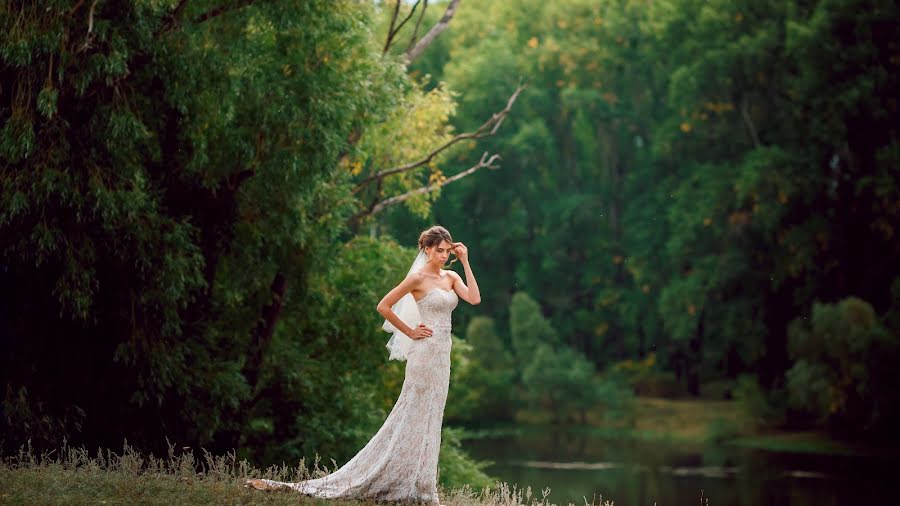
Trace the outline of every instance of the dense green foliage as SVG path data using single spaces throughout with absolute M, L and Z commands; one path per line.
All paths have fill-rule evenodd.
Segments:
M 465 341 L 455 344 L 454 352 L 460 356 L 454 363 L 454 380 L 449 398 L 447 415 L 450 420 L 473 424 L 485 420 L 493 421 L 512 420 L 519 409 L 550 413 L 555 422 L 566 422 L 574 418 L 584 424 L 588 411 L 602 404 L 606 414 L 613 413 L 619 418 L 627 411 L 632 395 L 620 375 L 598 376 L 592 363 L 581 353 L 561 343 L 550 323 L 541 313 L 538 304 L 525 293 L 517 293 L 512 300 L 507 334 L 513 336 L 512 346 L 507 346 L 500 338 L 494 320 L 483 316 L 472 319 L 467 328 Z
M 875 435 L 900 421 L 889 372 L 900 366 L 900 140 L 893 124 L 900 90 L 900 7 L 886 0 L 745 1 L 741 0 L 463 1 L 448 30 L 408 69 L 400 45 L 383 53 L 389 3 L 178 0 L 54 2 L 11 1 L 0 6 L 0 231 L 0 371 L 4 451 L 30 437 L 38 447 L 57 448 L 64 438 L 96 448 L 130 443 L 159 454 L 169 440 L 221 452 L 234 449 L 265 464 L 321 454 L 339 461 L 352 455 L 381 423 L 399 391 L 403 364 L 388 363 L 375 303 L 405 274 L 419 230 L 437 221 L 468 245 L 484 303 L 454 313 L 456 339 L 448 420 L 470 423 L 514 419 L 520 410 L 545 410 L 559 421 L 582 421 L 598 403 L 627 418 L 632 389 L 640 394 L 701 395 L 711 384 L 745 402 L 761 423 L 826 427 L 852 437 Z M 456 133 L 473 130 L 503 106 L 520 79 L 529 84 L 496 136 L 456 145 L 424 165 L 386 177 L 372 175 L 420 159 Z M 501 170 L 483 171 L 368 217 L 378 202 L 458 173 L 486 150 L 503 154 Z M 452 479 L 484 481 L 449 432 L 441 466 Z M 442 4 L 430 3 L 424 26 L 440 17 Z
M 453 362 L 454 368 L 445 416 L 450 420 L 472 422 L 482 419 L 491 420 L 508 420 L 512 418 L 518 405 L 515 389 L 516 381 L 516 371 L 512 355 L 501 340 L 493 319 L 485 316 L 472 318 L 465 330 L 465 341 L 454 343 L 452 353 L 460 355 L 460 359 Z
M 239 415 L 256 384 L 241 373 L 254 373 L 247 357 L 260 309 L 269 303 L 270 286 L 280 269 L 292 281 L 305 278 L 317 259 L 314 252 L 330 249 L 340 223 L 339 178 L 331 169 L 342 139 L 365 110 L 377 105 L 378 96 L 339 88 L 349 72 L 367 76 L 375 65 L 349 50 L 365 41 L 360 12 L 336 13 L 320 5 L 286 15 L 275 6 L 178 30 L 165 2 L 127 2 L 70 10 L 69 1 L 46 6 L 5 4 L 3 62 L 4 86 L 0 151 L 4 159 L 2 225 L 4 331 L 13 337 L 4 353 L 7 402 L 32 410 L 30 419 L 12 427 L 38 440 L 56 442 L 70 432 L 109 446 L 128 434 L 143 444 L 159 444 L 162 436 L 206 443 L 244 422 Z M 327 48 L 340 65 L 319 70 L 315 46 Z M 296 104 L 281 110 L 256 107 L 265 100 Z
M 799 320 L 792 323 L 790 335 L 790 353 L 795 362 L 787 374 L 787 386 L 792 406 L 815 416 L 817 420 L 842 432 L 890 431 L 894 429 L 900 407 L 900 394 L 895 385 L 896 364 L 900 363 L 900 336 L 888 332 L 878 319 L 871 305 L 857 298 L 847 298 L 834 305 L 814 305 L 811 321 Z
M 117 447 L 125 438 L 142 449 L 159 453 L 168 440 L 221 452 L 233 449 L 262 463 L 291 461 L 317 453 L 341 461 L 360 448 L 385 417 L 398 392 L 403 368 L 387 362 L 376 303 L 402 276 L 415 252 L 386 239 L 354 237 L 347 225 L 360 206 L 352 191 L 353 180 L 409 154 L 384 151 L 378 136 L 393 135 L 392 147 L 409 151 L 430 146 L 447 136 L 448 94 L 421 92 L 397 57 L 381 55 L 375 7 L 357 2 L 259 2 L 252 5 L 170 1 L 5 3 L 0 8 L 0 79 L 0 259 L 0 316 L 3 443 L 7 451 L 30 438 L 38 448 L 57 448 L 64 439 L 93 447 Z M 398 136 L 390 128 L 412 110 L 425 115 L 440 108 L 433 137 Z M 448 451 L 444 461 L 462 475 L 469 464 L 463 453 Z M 385 182 L 401 190 L 416 183 L 415 172 Z M 427 213 L 427 199 L 409 206 Z
M 548 2 L 518 0 L 462 5 L 440 51 L 432 52 L 414 66 L 463 91 L 455 121 L 461 129 L 470 128 L 497 107 L 520 78 L 530 85 L 518 101 L 514 123 L 478 147 L 503 153 L 503 168 L 448 188 L 434 214 L 471 247 L 486 302 L 477 310 L 500 320 L 516 309 L 517 292 L 529 292 L 552 323 L 555 338 L 586 355 L 599 370 L 654 355 L 656 375 L 648 389 L 700 395 L 712 381 L 727 396 L 742 374 L 759 387 L 760 400 L 795 426 L 810 423 L 809 418 L 789 408 L 785 374 L 800 357 L 790 353 L 788 324 L 795 319 L 812 318 L 814 303 L 833 304 L 852 296 L 862 300 L 884 319 L 884 333 L 897 336 L 900 326 L 885 316 L 899 294 L 890 292 L 900 269 L 900 139 L 894 123 L 900 94 L 900 11 L 895 2 L 872 0 L 825 0 L 810 2 L 748 2 L 739 0 L 587 1 Z M 873 404 L 854 405 L 854 435 L 877 427 L 866 423 L 890 386 L 883 383 L 868 390 Z M 864 368 L 900 367 L 893 355 L 873 354 L 860 359 Z M 389 222 L 391 231 L 422 224 L 398 209 Z M 515 351 L 522 337 L 512 327 L 499 337 Z

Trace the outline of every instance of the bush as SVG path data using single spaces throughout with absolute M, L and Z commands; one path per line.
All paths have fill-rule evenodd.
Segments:
M 715 444 L 721 444 L 736 438 L 740 433 L 740 429 L 732 422 L 721 418 L 717 418 L 708 424 L 706 431 L 707 432 L 706 437 L 708 442 Z
M 621 423 L 627 427 L 633 427 L 635 423 L 635 396 L 631 387 L 619 376 L 615 374 L 607 374 L 596 380 L 593 398 L 596 406 L 601 407 L 602 419 L 607 422 L 613 421 Z
M 684 386 L 673 372 L 658 370 L 655 353 L 650 353 L 643 359 L 638 361 L 628 360 L 618 362 L 610 368 L 610 372 L 622 378 L 632 389 L 635 394 L 640 396 L 673 398 L 684 396 L 686 392 Z
M 565 345 L 554 347 L 542 344 L 537 347 L 531 359 L 523 369 L 522 375 L 525 397 L 531 406 L 553 413 L 556 422 L 562 422 L 577 417 L 581 423 L 586 423 L 588 410 L 604 400 L 603 396 L 615 389 L 615 385 L 602 381 L 598 381 L 593 364 L 584 355 Z
M 786 418 L 785 394 L 783 390 L 777 389 L 770 392 L 764 391 L 754 376 L 750 375 L 743 375 L 738 378 L 733 394 L 747 420 L 756 428 L 769 427 L 776 427 L 784 425 Z
M 886 329 L 869 303 L 855 297 L 849 297 L 835 304 L 814 304 L 811 320 L 795 319 L 789 327 L 789 353 L 796 362 L 786 375 L 790 406 L 813 417 L 818 425 L 842 435 L 859 435 L 891 432 L 899 418 L 900 395 L 895 385 L 896 370 L 900 364 L 900 338 Z
M 461 429 L 445 428 L 442 431 L 442 438 L 439 459 L 439 483 L 443 486 L 449 488 L 459 488 L 467 485 L 476 490 L 492 486 L 496 480 L 485 473 L 484 469 L 492 462 L 474 460 L 462 449 L 461 444 L 463 433 Z
M 448 421 L 459 421 L 484 420 L 496 421 L 512 419 L 516 407 L 515 384 L 516 371 L 513 366 L 512 356 L 496 333 L 494 321 L 486 317 L 475 317 L 466 328 L 465 340 L 454 337 L 451 355 L 451 367 L 452 373 L 449 396 L 445 416 Z

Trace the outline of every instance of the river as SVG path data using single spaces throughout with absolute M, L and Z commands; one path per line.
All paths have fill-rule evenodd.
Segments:
M 494 477 L 523 489 L 528 485 L 539 499 L 543 488 L 550 487 L 549 501 L 564 505 L 570 502 L 580 506 L 601 496 L 619 506 L 646 505 L 761 506 L 800 506 L 900 504 L 894 481 L 900 468 L 900 459 L 896 456 L 831 455 L 762 450 L 728 445 L 679 444 L 664 442 L 650 442 L 575 431 L 546 429 L 521 431 L 514 435 L 464 440 L 463 446 L 474 458 L 495 462 L 486 471 Z

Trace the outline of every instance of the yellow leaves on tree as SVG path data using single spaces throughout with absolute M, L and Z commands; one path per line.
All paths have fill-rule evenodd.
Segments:
M 359 144 L 360 154 L 349 165 L 352 174 L 361 175 L 363 166 L 372 173 L 400 166 L 421 159 L 448 141 L 453 136 L 453 128 L 449 121 L 457 106 L 453 93 L 442 85 L 425 93 L 420 84 L 413 87 L 392 111 L 391 115 L 376 127 L 366 130 Z M 398 195 L 433 183 L 435 177 L 444 177 L 439 165 L 447 157 L 457 154 L 461 145 L 446 151 L 423 166 L 386 177 L 383 186 L 383 195 L 388 196 Z M 430 204 L 438 194 L 431 192 L 408 199 L 405 203 L 411 211 L 420 216 L 427 216 L 430 211 Z
M 734 105 L 729 102 L 707 102 L 703 104 L 704 108 L 714 113 L 719 114 L 730 111 L 734 110 Z
M 447 178 L 441 170 L 437 169 L 430 175 L 429 180 L 429 185 L 442 185 Z
M 750 216 L 748 212 L 742 211 L 737 211 L 729 215 L 728 220 L 729 224 L 736 228 L 740 228 L 749 224 L 750 222 Z

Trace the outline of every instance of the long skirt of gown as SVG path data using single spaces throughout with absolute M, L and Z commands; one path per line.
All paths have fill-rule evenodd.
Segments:
M 450 333 L 450 313 L 458 301 L 455 292 L 435 289 L 417 303 L 424 321 L 434 332 L 430 337 L 413 341 L 407 354 L 405 376 L 400 395 L 383 425 L 361 451 L 338 470 L 325 477 L 294 483 L 263 480 L 268 486 L 289 487 L 301 493 L 324 498 L 368 498 L 385 501 L 439 503 L 437 492 L 437 470 L 443 416 L 449 387 L 451 338 Z

